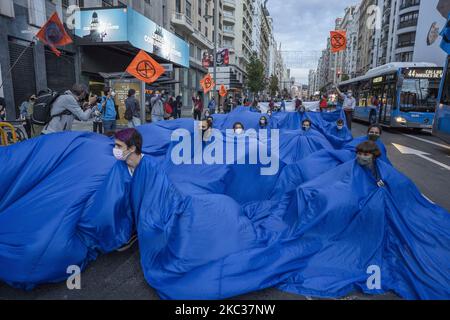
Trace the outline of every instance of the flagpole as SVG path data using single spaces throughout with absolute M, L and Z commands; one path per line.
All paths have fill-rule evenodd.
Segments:
M 13 64 L 6 73 L 5 78 L 0 85 L 0 89 L 1 89 L 6 81 L 6 77 L 7 79 L 11 74 L 14 68 L 20 60 L 27 50 L 33 46 L 34 44 L 34 40 L 38 39 L 34 36 L 32 40 L 28 46 L 26 46 L 18 57 Z

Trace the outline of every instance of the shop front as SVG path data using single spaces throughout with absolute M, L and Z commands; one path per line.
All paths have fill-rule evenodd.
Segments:
M 182 90 L 176 90 L 178 86 L 176 76 L 189 68 L 189 45 L 179 37 L 171 33 L 131 8 L 122 7 L 118 8 L 106 8 L 84 9 L 80 12 L 80 23 L 79 28 L 75 30 L 76 42 L 79 46 L 81 71 L 81 81 L 89 84 L 91 91 L 97 94 L 102 94 L 102 83 L 114 88 L 118 94 L 116 99 L 120 109 L 122 120 L 124 111 L 124 101 L 129 88 L 135 89 L 138 93 L 143 106 L 148 98 L 145 94 L 157 90 L 163 90 L 173 96 L 180 94 Z M 156 83 L 144 86 L 138 81 L 129 77 L 124 71 L 139 51 L 143 50 L 150 54 L 155 60 L 166 68 L 166 72 Z M 115 77 L 104 77 L 116 73 Z

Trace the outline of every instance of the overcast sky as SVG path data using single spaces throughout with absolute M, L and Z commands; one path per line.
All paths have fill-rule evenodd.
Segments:
M 326 41 L 330 31 L 334 29 L 336 17 L 343 17 L 345 8 L 350 5 L 358 4 L 360 0 L 269 0 L 267 6 L 274 21 L 274 32 L 276 41 L 282 44 L 282 51 L 322 51 L 327 45 Z M 296 77 L 296 83 L 308 84 L 308 69 L 291 69 L 291 76 Z

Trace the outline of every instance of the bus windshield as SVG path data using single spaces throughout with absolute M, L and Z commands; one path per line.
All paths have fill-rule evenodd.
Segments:
M 434 112 L 436 107 L 437 100 L 439 89 L 439 79 L 404 79 L 400 97 L 400 111 L 405 112 Z
M 448 106 L 450 105 L 450 56 L 448 59 L 447 65 L 447 69 L 445 75 L 444 73 L 445 78 L 444 83 L 442 90 L 441 99 L 440 103 Z

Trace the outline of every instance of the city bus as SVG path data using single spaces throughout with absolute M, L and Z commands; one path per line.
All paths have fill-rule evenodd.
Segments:
M 433 134 L 439 137 L 448 143 L 450 143 L 450 55 L 449 55 L 446 62 L 440 88 L 435 119 L 433 127 Z
M 377 123 L 384 126 L 391 127 L 411 128 L 412 130 L 419 131 L 423 129 L 432 129 L 440 83 L 444 71 L 432 63 L 408 63 L 402 62 L 388 64 L 369 70 L 365 75 L 340 83 L 338 88 L 344 93 L 348 90 L 352 90 L 357 101 L 353 118 L 373 124 Z

